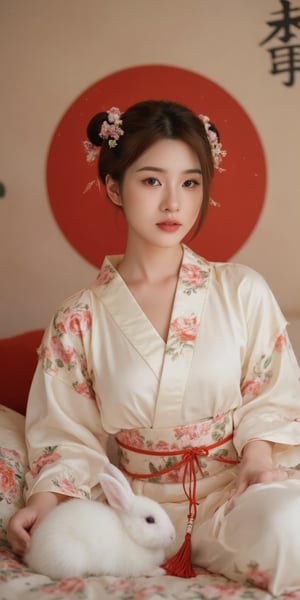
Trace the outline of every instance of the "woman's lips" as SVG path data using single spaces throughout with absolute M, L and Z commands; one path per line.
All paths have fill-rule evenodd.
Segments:
M 157 223 L 157 225 L 162 231 L 169 232 L 174 232 L 178 230 L 181 226 L 181 224 L 175 221 L 167 221 L 163 222 Z

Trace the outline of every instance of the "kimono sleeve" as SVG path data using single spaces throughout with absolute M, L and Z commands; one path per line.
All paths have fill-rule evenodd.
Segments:
M 287 323 L 271 291 L 262 277 L 253 271 L 249 275 L 242 294 L 244 303 L 248 334 L 245 347 L 241 385 L 242 405 L 234 411 L 234 444 L 240 456 L 247 442 L 254 439 L 266 440 L 279 444 L 295 446 L 299 444 L 299 463 L 300 461 L 300 377 L 299 368 L 286 329 Z
M 100 413 L 93 384 L 93 372 L 90 364 L 92 317 L 88 302 L 84 299 L 80 298 L 57 312 L 44 336 L 39 352 L 39 361 L 30 390 L 26 418 L 26 441 L 28 449 L 29 469 L 26 478 L 24 495 L 26 500 L 35 492 L 48 491 L 75 497 L 95 498 L 102 494 L 98 482 L 98 475 L 107 459 L 106 450 L 108 436 L 103 430 Z

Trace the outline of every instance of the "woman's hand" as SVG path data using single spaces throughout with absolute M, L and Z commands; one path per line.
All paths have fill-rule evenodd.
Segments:
M 30 548 L 31 533 L 41 520 L 45 517 L 47 513 L 61 501 L 68 498 L 67 497 L 50 492 L 40 492 L 33 495 L 29 498 L 27 506 L 21 509 L 12 516 L 8 523 L 7 534 L 8 541 L 12 549 L 17 555 L 22 556 Z
M 8 541 L 12 549 L 17 555 L 21 556 L 29 549 L 30 543 L 30 530 L 36 522 L 38 518 L 38 511 L 34 507 L 26 506 L 13 515 L 9 521 L 7 531 L 7 535 Z
M 226 512 L 228 512 L 233 508 L 236 498 L 242 494 L 250 485 L 260 483 L 268 483 L 276 481 L 285 481 L 288 477 L 287 472 L 283 469 L 274 466 L 272 458 L 272 443 L 261 440 L 253 440 L 246 445 L 243 452 L 243 456 L 239 467 L 239 471 L 235 487 L 229 500 Z

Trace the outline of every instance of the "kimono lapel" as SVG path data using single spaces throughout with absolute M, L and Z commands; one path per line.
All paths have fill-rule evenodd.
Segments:
M 152 427 L 167 427 L 181 422 L 181 409 L 186 385 L 194 352 L 195 344 L 210 277 L 210 267 L 208 262 L 198 256 L 187 247 L 183 245 L 184 252 L 178 280 L 166 344 L 146 316 L 115 268 L 121 257 L 117 256 L 111 256 L 106 258 L 97 279 L 94 291 L 129 342 L 143 358 L 157 377 L 158 387 Z
M 131 344 L 143 358 L 159 380 L 162 367 L 165 348 L 165 343 L 144 313 L 115 267 L 120 262 L 121 256 L 106 257 L 96 281 L 95 294 L 100 297 L 102 302 L 119 328 Z
M 176 425 L 182 421 L 181 410 L 184 393 L 188 379 L 201 317 L 207 293 L 208 285 L 210 278 L 210 268 L 209 264 L 184 245 L 184 253 L 177 286 L 167 342 L 165 350 L 153 424 L 153 427 L 167 427 L 171 425 Z

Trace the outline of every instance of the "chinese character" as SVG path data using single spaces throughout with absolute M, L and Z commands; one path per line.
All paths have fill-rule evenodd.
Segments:
M 288 73 L 288 80 L 283 84 L 287 86 L 293 86 L 295 79 L 295 72 L 300 70 L 300 44 L 287 45 L 290 40 L 296 37 L 295 29 L 300 30 L 300 15 L 294 13 L 300 13 L 300 7 L 291 7 L 289 0 L 280 0 L 282 9 L 270 14 L 279 15 L 279 19 L 270 20 L 265 23 L 274 30 L 259 44 L 264 45 L 276 36 L 278 40 L 283 43 L 279 46 L 270 48 L 269 51 L 272 63 L 272 67 L 271 74 Z
M 291 13 L 294 11 L 300 11 L 300 7 L 292 8 L 290 6 L 290 0 L 280 0 L 282 7 L 282 11 L 276 11 L 270 14 L 282 14 L 282 18 L 277 20 L 271 21 L 267 21 L 267 26 L 274 27 L 274 31 L 266 38 L 259 44 L 262 45 L 266 43 L 282 30 L 284 35 L 277 37 L 283 42 L 289 42 L 292 37 L 295 37 L 295 34 L 291 32 L 292 27 L 300 28 L 300 16 L 292 18 Z
M 288 81 L 284 82 L 284 85 L 289 86 L 294 84 L 295 76 L 294 78 L 295 71 L 300 71 L 300 45 L 295 45 L 293 46 L 285 46 L 269 49 L 271 57 L 272 63 L 272 69 L 271 74 L 288 73 L 289 77 Z

